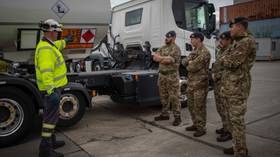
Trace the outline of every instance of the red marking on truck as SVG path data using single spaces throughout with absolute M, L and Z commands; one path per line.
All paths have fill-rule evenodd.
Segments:
M 88 42 L 94 38 L 95 36 L 92 32 L 91 30 L 87 30 L 86 33 L 83 34 L 82 37 L 86 42 Z
M 64 28 L 62 33 L 61 36 L 62 39 L 67 36 L 70 35 L 72 35 L 73 39 L 73 41 L 69 43 L 66 47 L 66 49 L 84 48 L 92 48 L 94 46 L 93 41 L 93 39 L 95 36 L 94 32 L 90 31 L 93 29 L 87 29 L 86 33 L 82 33 L 84 29 L 78 28 Z M 91 41 L 93 42 L 88 42 Z M 83 42 L 84 41 L 86 42 Z

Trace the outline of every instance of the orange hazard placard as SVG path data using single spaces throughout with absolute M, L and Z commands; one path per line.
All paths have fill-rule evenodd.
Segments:
M 93 28 L 84 29 L 76 28 L 68 28 L 64 29 L 61 35 L 61 37 L 62 39 L 69 35 L 72 35 L 73 39 L 73 41 L 69 43 L 69 44 L 65 47 L 70 49 L 75 48 L 92 48 L 94 45 L 94 40 L 96 35 L 95 34 L 95 29 Z

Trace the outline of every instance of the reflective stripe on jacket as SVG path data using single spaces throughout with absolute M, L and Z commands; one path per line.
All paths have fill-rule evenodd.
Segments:
M 66 67 L 64 59 L 60 51 L 64 48 L 65 48 L 65 41 L 63 40 L 59 40 L 53 43 L 52 45 L 49 41 L 42 39 L 38 44 L 36 49 L 34 61 L 35 63 L 36 75 L 36 79 L 38 87 L 40 91 L 47 91 L 48 94 L 51 94 L 54 88 L 62 87 L 63 86 L 67 84 L 68 82 L 66 75 L 67 70 Z

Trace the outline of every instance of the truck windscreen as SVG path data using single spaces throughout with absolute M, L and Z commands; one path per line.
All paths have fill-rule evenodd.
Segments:
M 177 1 L 179 0 L 173 0 L 173 2 L 172 7 L 174 16 L 177 26 L 183 29 L 191 31 L 205 31 L 207 28 L 207 22 L 208 14 L 206 13 L 205 4 L 204 6 L 205 3 L 190 1 L 192 0 L 183 0 Z

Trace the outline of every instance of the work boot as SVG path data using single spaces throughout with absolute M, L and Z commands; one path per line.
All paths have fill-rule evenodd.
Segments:
M 181 117 L 175 117 L 175 119 L 173 123 L 173 126 L 177 126 L 181 124 L 182 120 L 181 121 Z
M 41 149 L 39 153 L 39 157 L 64 157 L 64 155 L 53 150 L 43 149 Z
M 51 139 L 43 138 L 41 141 L 39 149 L 39 157 L 63 157 L 64 155 L 55 151 L 54 150 L 52 147 Z
M 239 153 L 235 152 L 237 153 L 233 155 L 235 156 L 242 157 L 250 157 L 248 154 L 248 149 L 246 149 L 245 155 L 242 151 L 242 154 L 241 152 Z M 240 155 L 240 153 L 241 153 L 241 154 Z
M 193 124 L 192 126 L 186 127 L 185 130 L 188 131 L 196 131 L 197 129 Z
M 206 131 L 204 130 L 198 130 L 192 135 L 195 137 L 200 137 L 206 134 Z
M 224 154 L 230 155 L 234 155 L 234 152 L 233 147 L 229 147 L 231 148 L 226 148 L 222 151 L 224 151 Z
M 65 142 L 62 140 L 56 140 L 56 137 L 53 133 L 52 138 L 52 143 L 53 149 L 56 149 L 61 147 L 65 145 Z
M 154 117 L 155 122 L 156 121 L 160 121 L 169 120 L 169 116 L 166 116 L 161 114 L 161 115 Z
M 217 142 L 224 142 L 228 141 L 232 139 L 232 137 L 231 133 L 227 132 L 223 133 L 225 134 L 221 134 L 218 138 L 217 136 Z
M 221 129 L 216 129 L 216 134 L 224 134 L 225 130 L 224 132 L 224 128 L 219 128 Z

